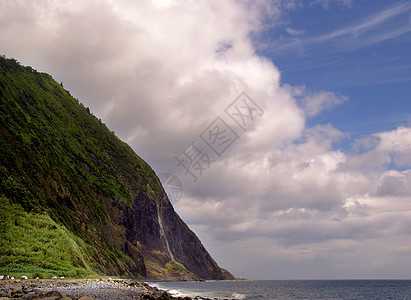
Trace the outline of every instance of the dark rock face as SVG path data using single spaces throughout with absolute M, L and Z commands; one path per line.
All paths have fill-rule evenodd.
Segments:
M 125 208 L 125 215 L 124 224 L 126 231 L 126 236 L 127 240 L 133 242 L 138 241 L 145 245 L 148 249 L 161 249 L 162 245 L 160 238 L 160 228 L 157 219 L 157 207 L 155 201 L 151 200 L 145 193 L 141 192 L 136 197 L 132 205 Z
M 166 233 L 171 241 L 171 248 L 177 261 L 181 262 L 188 269 L 202 279 L 229 279 L 224 277 L 220 269 L 216 263 L 205 249 L 197 237 L 184 223 L 175 212 L 170 202 L 163 202 L 163 204 L 160 208 L 160 212 L 166 224 Z
M 175 260 L 183 265 L 187 270 L 195 275 L 194 279 L 234 279 L 230 276 L 225 276 L 216 263 L 209 254 L 196 236 L 179 217 L 174 210 L 174 208 L 166 197 L 158 200 L 159 203 L 147 196 L 147 194 L 140 192 L 135 199 L 132 205 L 124 208 L 124 217 L 123 224 L 126 230 L 127 245 L 133 245 L 140 244 L 144 245 L 143 256 L 159 261 L 163 265 L 172 260 L 172 255 Z M 162 236 L 158 217 L 158 212 L 163 224 L 165 236 Z M 156 251 L 160 251 L 165 254 L 164 256 L 152 255 Z M 168 248 L 165 239 L 167 237 Z

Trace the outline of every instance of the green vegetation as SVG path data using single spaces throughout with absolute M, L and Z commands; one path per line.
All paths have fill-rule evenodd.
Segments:
M 6 197 L 0 197 L 0 239 L 2 242 L 2 246 L 0 250 L 0 273 L 18 276 L 26 275 L 32 277 L 48 278 L 53 276 L 76 277 L 83 277 L 89 275 L 95 274 L 90 266 L 89 256 L 93 253 L 93 249 L 76 236 L 71 233 L 64 227 L 54 222 L 48 215 L 34 212 L 26 213 L 20 205 L 11 203 Z
M 156 262 L 148 260 L 146 263 L 147 267 L 151 269 L 151 272 L 155 277 L 165 279 L 172 279 L 176 277 L 186 276 L 186 278 L 195 278 L 192 273 L 185 268 L 182 264 L 176 261 L 170 261 L 165 264 L 165 266 L 161 266 Z
M 0 62 L 0 127 L 2 131 L 0 142 L 2 146 L 2 164 L 5 168 L 0 173 L 2 177 L 2 190 L 9 198 L 18 202 L 28 211 L 45 205 L 53 210 L 59 210 L 59 202 L 49 195 L 55 192 L 61 195 L 61 202 L 68 195 L 82 201 L 87 200 L 87 206 L 93 205 L 91 212 L 97 217 L 105 218 L 107 213 L 102 206 L 100 196 L 113 197 L 129 203 L 132 201 L 130 194 L 135 195 L 140 188 L 147 189 L 148 184 L 157 194 L 161 194 L 160 183 L 151 168 L 133 152 L 129 146 L 121 141 L 105 126 L 91 114 L 89 109 L 84 107 L 48 75 L 36 71 L 29 67 L 21 67 L 15 61 L 2 58 Z M 119 172 L 119 168 L 125 168 L 134 178 L 120 178 L 126 172 Z M 47 184 L 49 190 L 39 189 L 39 183 Z
M 167 263 L 165 267 L 165 270 L 170 273 L 180 274 L 183 272 L 187 272 L 186 268 L 180 263 L 176 261 L 171 261 Z
M 120 140 L 85 107 L 49 75 L 21 65 L 15 60 L 0 56 L 0 198 L 2 226 L 0 245 L 0 273 L 27 271 L 46 275 L 81 276 L 97 272 L 132 276 L 128 268 L 135 268 L 136 264 L 124 251 L 124 228 L 114 225 L 109 210 L 113 201 L 129 206 L 139 191 L 144 191 L 157 198 L 161 197 L 163 192 L 160 182 L 150 166 L 137 156 L 129 146 Z
M 196 236 L 178 216 L 174 211 L 154 171 L 125 143 L 120 140 L 85 107 L 49 75 L 20 65 L 15 59 L 0 58 L 0 273 L 18 276 L 48 277 L 53 276 L 76 277 L 104 275 L 140 278 L 145 277 L 161 279 L 167 278 L 188 280 L 197 278 L 220 279 L 232 276 L 221 271 Z M 164 230 L 170 237 L 169 242 L 174 254 L 183 264 L 171 260 L 163 236 L 159 231 L 158 212 L 162 214 Z

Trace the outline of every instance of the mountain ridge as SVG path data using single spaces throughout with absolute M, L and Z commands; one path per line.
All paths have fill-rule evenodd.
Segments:
M 7 59 L 3 55 L 0 59 L 0 123 L 1 160 L 0 169 L 0 233 L 2 244 L 0 248 L 0 272 L 18 272 L 29 269 L 41 274 L 62 274 L 76 276 L 91 274 L 117 275 L 140 278 L 173 280 L 234 279 L 229 272 L 219 267 L 196 236 L 176 213 L 155 173 L 147 163 L 136 154 L 85 107 L 49 75 L 21 65 L 14 59 Z M 45 238 L 43 243 L 37 243 L 47 234 L 52 244 Z M 54 263 L 47 264 L 47 259 L 55 259 Z

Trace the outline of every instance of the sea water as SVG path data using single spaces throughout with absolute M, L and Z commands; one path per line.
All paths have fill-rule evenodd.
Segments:
M 284 300 L 289 299 L 368 299 L 372 300 L 381 299 L 411 299 L 411 280 L 276 280 L 272 281 L 268 280 L 259 280 L 255 281 L 218 281 L 196 282 L 149 282 L 150 285 L 168 291 L 176 296 L 187 296 L 194 297 L 199 296 L 203 298 L 218 299 L 245 299 L 249 300 L 256 299 L 280 299 Z

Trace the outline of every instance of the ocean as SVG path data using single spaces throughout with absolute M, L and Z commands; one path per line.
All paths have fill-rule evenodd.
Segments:
M 256 299 L 279 299 L 283 300 L 300 299 L 367 299 L 371 300 L 384 299 L 411 299 L 411 280 L 257 280 L 255 281 L 218 281 L 196 282 L 148 282 L 148 284 L 167 291 L 176 296 L 189 296 L 193 298 L 199 296 L 203 298 L 218 299 L 245 299 L 249 300 Z

